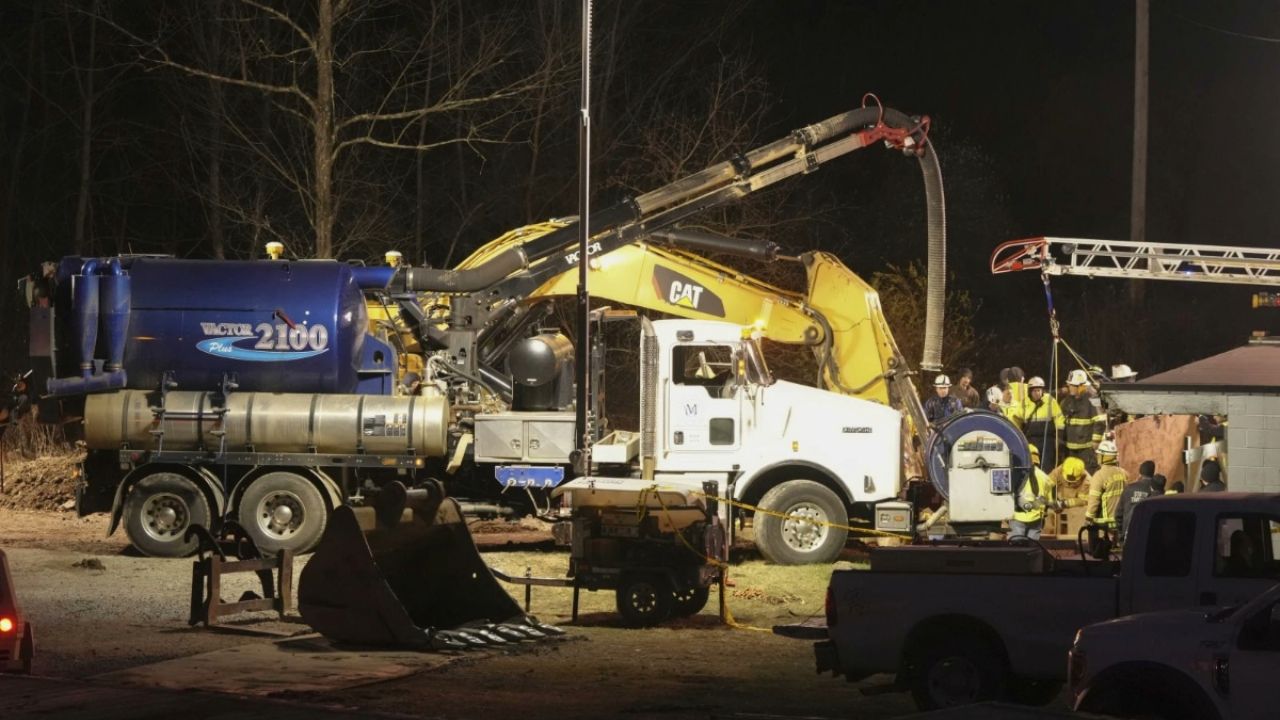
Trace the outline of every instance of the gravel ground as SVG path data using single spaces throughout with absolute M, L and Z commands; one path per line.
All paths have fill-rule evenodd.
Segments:
M 717 594 L 703 613 L 650 631 L 620 628 L 611 593 L 583 593 L 581 622 L 569 630 L 575 640 L 474 656 L 404 678 L 332 692 L 289 692 L 289 702 L 442 718 L 520 717 L 524 720 L 579 718 L 697 718 L 746 716 L 751 713 L 775 713 L 791 717 L 891 717 L 909 713 L 913 706 L 904 694 L 865 696 L 859 691 L 868 686 L 814 674 L 811 643 L 722 626 L 715 614 Z M 66 513 L 0 511 L 0 545 L 8 553 L 20 599 L 36 630 L 38 675 L 81 678 L 168 659 L 269 640 L 189 628 L 186 622 L 191 565 L 186 561 L 132 557 L 122 536 L 104 540 L 105 517 L 76 518 Z M 821 613 L 828 567 L 782 568 L 754 560 L 735 565 L 728 603 L 742 623 L 764 627 Z M 484 551 L 489 564 L 517 574 L 530 567 L 534 575 L 562 575 L 568 560 L 562 551 L 504 549 L 505 539 L 495 536 L 496 548 Z M 546 622 L 568 623 L 571 593 L 562 589 L 536 588 L 532 611 Z M 229 600 L 250 585 L 230 585 L 222 595 Z

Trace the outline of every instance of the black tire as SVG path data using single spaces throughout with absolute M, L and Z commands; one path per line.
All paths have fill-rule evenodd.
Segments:
M 651 627 L 659 624 L 670 617 L 675 600 L 674 593 L 670 580 L 663 575 L 649 573 L 625 574 L 616 592 L 616 601 L 617 609 L 626 624 L 631 627 Z
M 832 490 L 817 482 L 809 480 L 792 480 L 777 485 L 765 494 L 759 504 L 762 509 L 791 516 L 785 519 L 776 515 L 757 512 L 753 521 L 756 545 L 767 560 L 779 565 L 795 565 L 833 562 L 838 558 L 845 545 L 848 533 L 846 529 L 815 524 L 800 518 L 846 526 L 848 522 L 847 508 L 844 503 Z
M 672 617 L 685 617 L 698 614 L 706 605 L 709 599 L 710 590 L 708 586 L 683 590 L 677 590 L 673 592 L 673 604 L 671 613 Z
M 198 547 L 198 542 L 194 537 L 189 541 L 182 539 L 187 528 L 196 523 L 210 529 L 212 516 L 207 498 L 195 482 L 185 476 L 175 472 L 162 471 L 143 477 L 131 489 L 124 505 L 124 525 L 126 533 L 134 547 L 143 554 L 153 557 L 176 558 L 192 555 Z
M 1011 678 L 1007 684 L 1006 695 L 1007 699 L 1014 703 L 1038 707 L 1047 705 L 1059 696 L 1063 688 L 1063 683 L 1059 681 L 1042 679 L 1018 678 Z
M 310 551 L 320 540 L 326 527 L 329 509 L 320 492 L 307 478 L 291 472 L 274 471 L 253 480 L 240 496 L 237 508 L 237 519 L 263 555 L 272 555 L 286 549 L 298 554 Z
M 932 639 L 912 663 L 911 691 L 916 705 L 922 711 L 938 709 L 994 700 L 1001 695 L 1005 682 L 1006 671 L 1005 664 L 999 654 L 984 641 L 971 635 L 959 635 L 952 637 Z

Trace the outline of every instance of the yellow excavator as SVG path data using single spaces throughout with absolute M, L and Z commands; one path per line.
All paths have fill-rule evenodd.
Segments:
M 646 624 L 702 607 L 724 551 L 725 499 L 766 510 L 757 520 L 756 542 L 767 558 L 786 563 L 830 561 L 843 548 L 850 508 L 869 510 L 897 531 L 910 532 L 914 525 L 911 505 L 901 502 L 904 428 L 923 443 L 931 481 L 978 488 L 982 523 L 998 522 L 1011 508 L 1010 474 L 1025 463 L 1015 427 L 957 427 L 936 449 L 939 428 L 930 426 L 873 289 L 831 254 L 811 251 L 796 258 L 806 273 L 804 291 L 782 289 L 704 257 L 717 254 L 786 261 L 772 242 L 738 240 L 680 226 L 685 219 L 879 142 L 919 160 L 924 175 L 929 235 L 929 310 L 922 367 L 939 370 L 945 268 L 944 205 L 936 155 L 927 138 L 928 121 L 875 105 L 828 118 L 776 141 L 591 215 L 586 249 L 592 298 L 682 318 L 640 323 L 640 431 L 617 438 L 575 426 L 574 386 L 582 387 L 570 338 L 544 326 L 554 300 L 577 295 L 578 221 L 553 221 L 509 231 L 449 270 L 398 266 L 382 290 L 368 294 L 371 328 L 387 345 L 399 348 L 400 385 L 410 373 L 421 379 L 420 393 L 446 398 L 452 420 L 446 476 L 469 461 L 492 487 L 551 490 L 573 498 L 571 570 L 575 589 L 617 589 L 619 611 L 633 624 Z M 405 541 L 396 521 L 411 504 L 403 497 L 379 510 L 381 521 L 366 547 L 352 521 L 343 537 L 328 532 L 307 572 L 333 580 L 371 555 L 375 566 L 389 569 L 406 548 L 432 549 L 425 533 L 459 525 L 457 513 L 432 521 L 440 501 L 416 512 L 423 540 Z M 329 614 L 332 633 L 350 627 L 353 609 L 366 608 L 370 627 L 386 627 L 392 597 L 413 616 L 389 642 L 428 625 L 427 590 L 395 586 L 411 567 L 436 566 L 414 554 L 404 569 L 386 572 L 391 589 L 382 600 L 334 597 L 331 582 L 302 578 L 304 615 Z M 811 348 L 818 368 L 817 390 L 774 380 L 762 360 L 761 339 Z M 596 464 L 578 465 L 574 446 L 586 435 L 600 444 Z M 993 432 L 1006 441 L 996 462 L 985 439 Z M 592 379 L 591 411 L 598 418 L 604 392 Z M 474 561 L 458 576 L 476 577 Z M 957 462 L 955 449 L 977 456 Z

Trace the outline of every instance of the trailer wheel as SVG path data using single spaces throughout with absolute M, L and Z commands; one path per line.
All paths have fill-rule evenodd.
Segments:
M 794 565 L 832 562 L 837 559 L 847 540 L 847 530 L 824 523 L 844 526 L 848 524 L 847 510 L 844 503 L 832 490 L 817 482 L 809 480 L 792 480 L 780 484 L 769 490 L 758 504 L 766 513 L 757 512 L 754 519 L 755 543 L 767 560 L 779 565 Z
M 624 575 L 616 592 L 616 608 L 629 627 L 652 627 L 666 620 L 671 614 L 674 601 L 674 592 L 670 580 L 662 575 L 654 573 L 635 573 Z
M 198 540 L 186 541 L 183 537 L 187 528 L 196 524 L 209 528 L 211 521 L 211 513 L 206 497 L 192 480 L 180 474 L 172 472 L 156 472 L 139 480 L 130 491 L 124 507 L 124 522 L 126 533 L 134 547 L 145 555 L 156 557 L 176 558 L 190 555 L 198 548 Z
M 673 605 L 671 613 L 673 617 L 685 617 L 695 615 L 705 607 L 709 599 L 710 587 L 697 587 L 673 591 Z
M 273 554 L 286 549 L 296 553 L 303 553 L 312 549 L 319 541 L 327 524 L 328 508 L 318 489 L 304 477 L 292 472 L 278 471 L 266 474 L 252 481 L 240 496 L 236 514 L 241 524 L 263 554 Z
M 913 699 L 920 710 L 925 711 L 975 703 L 996 699 L 1002 692 L 1006 672 L 1000 656 L 981 638 L 966 633 L 950 637 L 934 638 L 928 646 L 922 649 L 914 662 L 911 685 Z

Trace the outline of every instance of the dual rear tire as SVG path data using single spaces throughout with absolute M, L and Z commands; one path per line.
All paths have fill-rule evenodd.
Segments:
M 329 507 L 318 488 L 305 477 L 289 471 L 274 471 L 256 478 L 241 493 L 234 516 L 261 552 L 269 555 L 288 549 L 296 553 L 308 552 L 318 543 L 326 527 Z M 184 557 L 196 552 L 198 541 L 183 539 L 187 529 L 194 524 L 209 528 L 214 519 L 208 498 L 196 481 L 177 471 L 159 471 L 140 478 L 130 491 L 124 505 L 123 516 L 125 530 L 134 547 L 143 554 L 154 557 Z

